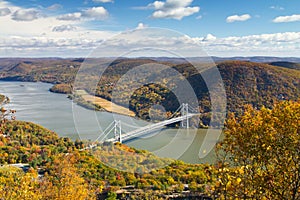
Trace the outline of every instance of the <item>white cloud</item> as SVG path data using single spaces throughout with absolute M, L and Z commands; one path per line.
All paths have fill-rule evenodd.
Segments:
M 300 15 L 298 14 L 294 14 L 296 15 L 286 16 L 282 16 L 276 17 L 273 21 L 274 23 L 278 23 L 293 22 L 300 21 Z
M 28 57 L 37 56 L 81 56 L 86 55 L 96 46 L 102 41 L 112 35 L 118 32 L 106 31 L 102 31 L 90 30 L 84 27 L 85 20 L 92 20 L 92 18 L 86 18 L 89 17 L 98 18 L 103 16 L 96 8 L 96 12 L 87 12 L 89 9 L 77 13 L 73 13 L 59 16 L 43 16 L 39 13 L 37 15 L 38 10 L 32 9 L 25 9 L 7 2 L 0 0 L 0 8 L 8 8 L 13 14 L 0 17 L 0 22 L 1 26 L 0 31 L 0 55 L 9 57 L 16 56 L 30 56 Z M 23 12 L 26 11 L 37 11 L 35 12 Z M 81 17 L 84 12 L 85 17 Z M 17 20 L 24 20 L 22 21 L 15 21 Z
M 139 23 L 137 27 L 135 28 L 138 29 L 143 29 L 147 27 L 148 26 L 143 23 Z
M 245 21 L 250 19 L 252 17 L 248 14 L 245 14 L 241 15 L 235 15 L 229 16 L 226 18 L 226 22 L 229 23 L 231 23 L 237 21 Z
M 34 55 L 43 56 L 67 56 L 71 57 L 80 56 L 86 56 L 92 50 L 101 44 L 99 51 L 99 56 L 118 56 L 125 52 L 130 52 L 131 49 L 140 49 L 150 47 L 158 49 L 162 49 L 167 52 L 179 52 L 183 56 L 201 56 L 198 51 L 201 49 L 211 55 L 222 56 L 256 56 L 260 55 L 265 56 L 300 56 L 300 32 L 289 32 L 270 34 L 253 35 L 238 37 L 232 37 L 218 38 L 209 33 L 206 37 L 192 38 L 183 36 L 173 35 L 163 29 L 155 31 L 152 29 L 144 28 L 142 29 L 135 29 L 129 33 L 123 33 L 103 43 L 101 42 L 117 33 L 111 32 L 89 31 L 81 29 L 63 32 L 53 32 L 38 36 L 0 36 L 0 54 L 3 56 L 30 56 Z
M 32 21 L 37 19 L 42 16 L 41 15 L 37 10 L 33 9 L 20 9 L 16 11 L 12 14 L 12 19 L 16 21 Z
M 234 37 L 218 38 L 212 41 L 207 41 L 203 44 L 205 49 L 212 55 L 227 56 L 237 56 L 241 55 L 248 56 L 256 56 L 260 55 L 265 56 L 293 56 L 300 57 L 300 32 L 282 32 L 284 33 L 265 34 L 255 35 L 251 35 L 239 37 Z
M 93 2 L 98 3 L 109 3 L 114 1 L 112 0 L 93 0 Z
M 250 55 L 254 56 L 258 55 L 281 56 L 300 56 L 300 32 L 288 32 L 271 34 L 251 35 L 239 37 L 232 37 L 218 38 L 210 33 L 206 37 L 192 38 L 179 36 L 162 29 L 157 31 L 146 28 L 144 29 L 136 30 L 131 34 L 117 37 L 117 39 L 112 40 L 103 45 L 105 47 L 103 52 L 99 53 L 99 55 L 104 55 L 109 56 L 110 53 L 117 57 L 123 51 L 127 52 L 131 49 L 140 49 L 148 47 L 154 47 L 158 49 L 162 49 L 168 52 L 180 52 L 180 55 L 185 57 L 202 56 L 201 51 L 207 52 L 211 55 L 224 56 L 237 56 L 242 55 L 246 56 Z
M 189 16 L 200 11 L 200 7 L 196 6 L 190 7 L 189 5 L 194 1 L 192 0 L 166 0 L 165 2 L 161 1 L 156 1 L 148 5 L 148 8 L 151 8 L 155 10 L 153 14 L 152 15 L 153 18 L 168 18 L 180 20 L 184 17 Z
M 74 13 L 70 13 L 61 15 L 57 17 L 58 20 L 69 21 L 77 21 L 81 19 L 82 14 L 80 12 L 76 12 Z
M 278 6 L 277 6 L 271 6 L 270 9 L 277 10 L 281 10 L 279 11 L 284 10 L 284 7 Z
M 5 16 L 10 14 L 11 12 L 12 11 L 8 8 L 0 8 L 0 16 Z
M 204 16 L 200 15 L 195 18 L 198 20 L 199 20 L 203 18 L 203 17 Z
M 58 16 L 57 18 L 58 20 L 71 21 L 77 21 L 85 19 L 86 20 L 105 20 L 109 15 L 108 11 L 103 7 L 93 7 L 84 10 L 80 12 L 70 13 Z
M 52 31 L 55 32 L 59 32 L 70 31 L 74 31 L 78 29 L 74 26 L 72 25 L 59 25 L 61 26 L 57 26 L 53 27 Z
M 207 36 L 203 38 L 202 42 L 203 41 L 213 41 L 217 39 L 214 35 L 210 34 L 207 34 Z
M 54 11 L 55 11 L 63 8 L 64 7 L 60 4 L 54 4 L 46 8 L 49 10 Z
M 64 32 L 57 32 L 45 33 L 45 35 L 37 36 L 8 36 L 6 37 L 0 36 L 0 55 L 8 57 L 17 56 L 33 57 L 38 56 L 44 57 L 51 56 L 62 57 L 66 56 L 70 57 L 83 56 L 87 56 L 91 50 L 98 46 L 103 40 L 116 33 L 101 31 L 91 31 L 79 30 L 75 32 L 74 31 Z
M 85 17 L 90 18 L 96 20 L 103 20 L 107 18 L 108 16 L 109 15 L 107 10 L 103 7 L 94 7 L 87 9 L 82 12 L 82 16 Z
M 101 19 L 106 15 L 103 9 L 95 9 L 92 8 L 80 11 L 79 14 L 63 16 L 65 20 L 58 20 L 56 16 L 50 16 L 40 17 L 31 21 L 14 21 L 10 15 L 0 17 L 0 55 L 3 57 L 20 56 L 58 56 L 79 57 L 86 56 L 102 42 L 106 39 L 118 33 L 113 31 L 101 31 L 89 30 L 83 26 L 86 20 Z M 165 50 L 171 52 L 181 51 L 183 56 L 199 56 L 197 51 L 195 51 L 195 46 L 199 49 L 199 45 L 203 50 L 211 55 L 223 56 L 254 55 L 287 56 L 296 56 L 300 57 L 300 32 L 288 32 L 269 34 L 251 35 L 240 37 L 230 37 L 220 38 L 210 34 L 203 37 L 196 37 L 192 38 L 184 37 L 180 37 L 170 34 L 163 34 L 163 29 L 155 33 L 147 28 L 145 24 L 141 23 L 137 25 L 136 29 L 132 31 L 133 35 L 126 37 L 118 37 L 103 45 L 103 55 L 110 56 L 114 55 L 119 56 L 123 51 L 127 52 L 136 47 L 160 47 Z M 158 1 L 152 5 L 152 9 L 159 10 L 154 8 L 167 9 L 182 7 L 187 7 L 193 1 L 189 1 L 173 1 L 173 3 L 166 6 L 167 2 Z M 25 9 L 0 0 L 0 7 L 10 9 L 11 13 Z M 109 47 L 113 47 L 116 52 L 111 52 Z M 76 19 L 72 21 L 72 17 Z
M 53 27 L 65 25 L 80 25 L 78 21 L 63 21 L 56 19 L 56 16 L 46 16 L 42 15 L 39 11 L 31 8 L 27 9 L 14 5 L 5 1 L 0 1 L 0 7 L 6 7 L 10 9 L 13 14 L 1 17 L 0 18 L 0 22 L 1 26 L 0 31 L 0 35 L 4 37 L 8 37 L 14 35 L 14 36 L 31 37 L 39 36 L 43 34 L 52 32 Z
M 9 2 L 2 0 L 0 0 L 0 7 L 3 8 L 8 8 L 12 7 L 12 4 Z

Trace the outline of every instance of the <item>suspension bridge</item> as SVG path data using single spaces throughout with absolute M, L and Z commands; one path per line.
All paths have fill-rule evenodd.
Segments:
M 136 126 L 136 129 L 133 130 L 125 133 L 122 133 L 122 126 L 127 126 L 129 125 L 127 123 L 115 120 L 105 129 L 97 139 L 96 141 L 101 142 L 110 142 L 114 143 L 118 142 L 122 143 L 133 139 L 136 138 L 144 136 L 154 131 L 167 125 L 169 125 L 177 122 L 181 122 L 181 127 L 183 128 L 187 128 L 187 130 L 190 126 L 189 119 L 195 116 L 201 115 L 198 113 L 198 109 L 196 109 L 192 107 L 188 104 L 187 103 L 183 103 L 174 113 L 170 118 L 160 122 L 150 124 L 142 127 Z M 107 139 L 108 136 L 112 134 L 113 131 L 114 137 L 112 138 Z M 174 117 L 179 112 L 180 110 L 180 116 Z

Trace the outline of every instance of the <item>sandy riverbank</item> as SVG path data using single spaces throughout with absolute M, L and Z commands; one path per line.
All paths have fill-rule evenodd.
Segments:
M 86 91 L 82 90 L 78 90 L 76 93 L 82 97 L 85 101 L 89 101 L 100 106 L 104 109 L 109 112 L 118 113 L 118 114 L 127 115 L 133 117 L 135 116 L 135 114 L 134 112 L 129 110 L 129 109 L 113 103 L 103 98 L 99 97 L 93 96 L 87 93 Z

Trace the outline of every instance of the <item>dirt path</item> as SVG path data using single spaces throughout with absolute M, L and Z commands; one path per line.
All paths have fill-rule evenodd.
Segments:
M 82 90 L 78 90 L 76 93 L 81 96 L 85 101 L 89 101 L 95 104 L 97 104 L 101 106 L 104 109 L 109 112 L 118 113 L 118 114 L 127 115 L 133 117 L 135 116 L 135 113 L 129 110 L 128 108 L 120 106 L 109 101 L 103 98 L 99 97 L 93 96 L 87 93 L 86 91 Z

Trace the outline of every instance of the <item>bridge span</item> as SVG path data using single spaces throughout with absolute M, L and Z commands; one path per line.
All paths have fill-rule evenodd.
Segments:
M 157 123 L 151 124 L 141 127 L 137 127 L 137 129 L 122 134 L 122 122 L 120 121 L 115 121 L 110 124 L 103 132 L 99 137 L 97 141 L 101 138 L 100 142 L 114 142 L 112 143 L 121 142 L 125 142 L 134 138 L 142 137 L 143 136 L 150 133 L 151 132 L 163 127 L 177 122 L 181 122 L 181 127 L 185 128 L 189 128 L 189 119 L 195 116 L 199 116 L 198 109 L 193 108 L 186 103 L 184 103 L 175 111 L 174 115 L 178 111 L 180 111 L 181 116 L 168 119 Z M 114 138 L 106 139 L 108 136 L 113 130 L 114 134 Z M 194 112 L 194 113 L 189 112 L 190 110 Z
M 182 116 L 170 119 L 156 123 L 148 125 L 145 126 L 129 132 L 124 134 L 119 134 L 118 137 L 106 140 L 106 142 L 114 142 L 112 143 L 119 142 L 125 142 L 134 138 L 136 138 L 142 136 L 151 132 L 155 130 L 171 124 L 185 120 L 198 115 L 200 114 L 194 114 L 190 113 L 185 116 Z

